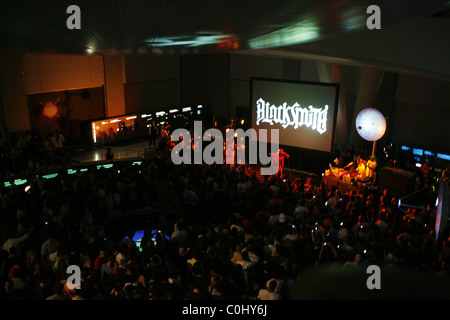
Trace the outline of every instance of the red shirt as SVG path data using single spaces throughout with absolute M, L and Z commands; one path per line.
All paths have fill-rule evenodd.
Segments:
M 105 256 L 100 256 L 100 255 L 95 259 L 94 266 L 94 270 L 100 270 L 100 269 L 102 265 L 102 264 L 107 262 L 107 257 Z

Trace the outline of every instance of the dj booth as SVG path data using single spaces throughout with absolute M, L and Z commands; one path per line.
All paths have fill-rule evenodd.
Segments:
M 381 174 L 379 180 L 379 187 L 381 190 L 388 189 L 393 196 L 398 197 L 404 196 L 414 191 L 415 186 L 416 174 L 402 169 L 385 167 L 381 169 Z M 331 167 L 327 169 L 323 175 L 323 180 L 326 184 L 328 188 L 336 187 L 342 193 L 347 193 L 351 191 L 363 191 L 367 188 L 371 188 L 373 183 L 367 182 L 355 181 L 354 175 L 344 169 Z
M 351 191 L 357 192 L 360 191 L 364 191 L 368 187 L 373 185 L 367 181 L 366 183 L 359 181 L 355 181 L 354 176 L 347 171 L 339 168 L 332 167 L 329 169 L 327 169 L 323 175 L 323 180 L 328 188 L 336 187 L 338 191 L 342 194 L 348 193 Z

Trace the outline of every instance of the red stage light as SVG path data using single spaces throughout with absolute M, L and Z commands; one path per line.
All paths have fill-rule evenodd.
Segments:
M 44 104 L 43 109 L 43 115 L 49 118 L 52 118 L 57 115 L 58 111 L 58 107 L 52 102 L 48 102 Z

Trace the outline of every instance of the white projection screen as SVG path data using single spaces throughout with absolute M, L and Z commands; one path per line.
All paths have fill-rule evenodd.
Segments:
M 334 137 L 339 91 L 339 84 L 331 83 L 299 82 L 257 78 L 251 78 L 251 98 L 252 128 L 258 132 L 259 129 L 279 129 L 279 144 L 282 145 L 326 152 L 331 152 L 334 144 Z

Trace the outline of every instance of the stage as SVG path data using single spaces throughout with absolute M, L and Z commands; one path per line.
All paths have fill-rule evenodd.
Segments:
M 70 156 L 73 163 L 84 164 L 95 162 L 108 161 L 106 154 L 109 147 L 114 154 L 113 161 L 132 159 L 150 159 L 158 156 L 158 144 L 149 147 L 148 138 L 142 138 L 137 140 L 125 142 L 111 146 L 106 146 L 78 148 L 71 148 Z M 358 192 L 363 192 L 367 188 L 376 188 L 370 183 L 362 183 L 352 184 L 349 176 L 345 174 L 341 177 L 327 169 L 324 174 L 320 175 L 309 171 L 285 167 L 283 170 L 283 178 L 292 179 L 300 178 L 305 179 L 311 178 L 317 183 L 325 182 L 326 187 L 330 189 L 336 187 L 342 195 L 351 191 Z M 249 166 L 254 169 L 254 166 Z

